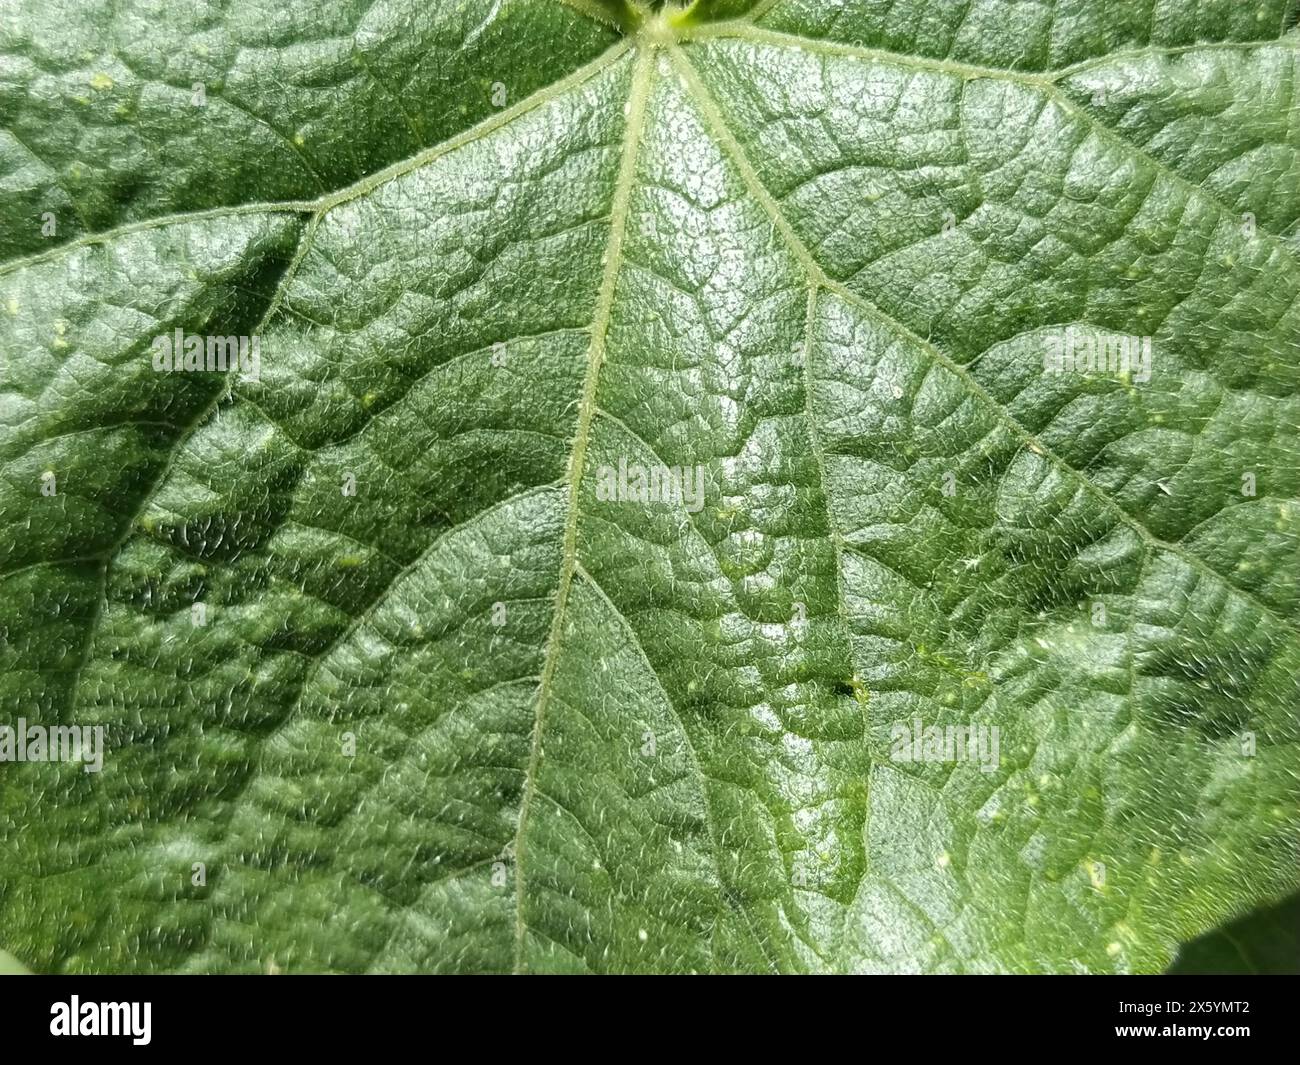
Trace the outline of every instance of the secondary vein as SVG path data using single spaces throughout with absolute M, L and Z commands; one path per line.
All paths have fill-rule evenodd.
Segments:
M 1129 512 L 1110 494 L 1036 438 L 981 385 L 968 370 L 932 342 L 918 334 L 874 302 L 827 274 L 785 217 L 779 205 L 757 173 L 741 145 L 725 121 L 718 106 L 690 62 L 680 51 L 673 51 L 673 60 L 692 92 L 693 99 L 749 191 L 762 206 L 813 283 L 858 308 L 905 341 L 921 349 L 960 380 L 968 393 L 989 409 L 1012 432 L 1099 501 L 1150 546 L 1182 560 L 1188 566 L 1222 583 L 1226 589 L 1275 619 L 1299 638 L 1300 630 L 1282 611 L 1219 571 L 1190 550 L 1156 536 L 1139 518 Z

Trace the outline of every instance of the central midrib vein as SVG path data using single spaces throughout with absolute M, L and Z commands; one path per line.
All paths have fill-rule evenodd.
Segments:
M 523 971 L 525 926 L 523 910 L 525 888 L 524 855 L 527 821 L 539 766 L 546 710 L 551 695 L 566 616 L 567 603 L 577 565 L 578 504 L 589 435 L 595 410 L 600 368 L 604 360 L 606 341 L 623 254 L 623 243 L 656 53 L 656 48 L 643 46 L 638 50 L 632 78 L 620 164 L 613 195 L 604 270 L 594 312 L 587 365 L 567 477 L 568 496 L 559 580 L 551 626 L 546 643 L 528 760 L 513 849 L 516 904 L 514 972 Z

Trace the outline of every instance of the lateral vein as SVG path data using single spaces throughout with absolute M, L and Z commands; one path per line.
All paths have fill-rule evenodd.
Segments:
M 428 164 L 445 154 L 479 140 L 521 116 L 556 99 L 613 66 L 631 47 L 631 39 L 622 39 L 590 62 L 557 81 L 545 86 L 506 109 L 439 143 L 425 148 L 353 183 L 314 199 L 235 204 L 175 213 L 126 223 L 73 239 L 47 251 L 0 262 L 0 276 L 55 259 L 78 248 L 102 243 L 139 231 L 213 219 L 253 214 L 294 213 L 311 215 L 316 221 L 334 208 L 364 195 L 394 179 Z
M 1068 95 L 1059 84 L 1064 79 L 1114 58 L 1126 58 L 1122 52 L 1056 71 L 1040 72 L 1020 71 L 910 55 L 889 50 L 849 45 L 763 29 L 745 22 L 722 22 L 688 30 L 684 35 L 685 40 L 727 39 L 794 50 L 813 55 L 826 55 L 862 59 L 906 70 L 925 71 L 959 77 L 966 83 L 979 80 L 1019 84 L 1046 97 L 1053 104 L 1101 138 L 1113 141 L 1121 150 L 1132 154 L 1175 184 L 1204 199 L 1231 217 L 1237 212 L 1216 193 L 1179 173 L 1151 152 L 1114 129 Z M 1208 44 L 1128 53 L 1127 57 L 1157 54 L 1179 54 L 1201 49 L 1256 48 L 1282 48 L 1293 52 L 1299 49 L 1276 41 L 1212 42 Z M 1282 235 L 1260 227 L 1257 234 L 1292 259 L 1297 254 Z
M 1167 552 L 1192 568 L 1219 581 L 1234 594 L 1263 611 L 1296 636 L 1300 636 L 1300 629 L 1277 608 L 1213 568 L 1209 563 L 1179 545 L 1159 538 L 1138 518 L 1128 512 L 1102 488 L 1037 439 L 995 399 L 959 362 L 865 297 L 828 275 L 787 221 L 780 207 L 759 177 L 691 63 L 680 51 L 672 52 L 673 62 L 691 89 L 696 104 L 739 173 L 748 191 L 761 203 L 793 254 L 816 284 L 857 307 L 903 339 L 927 352 L 929 356 L 956 376 L 971 395 L 988 408 L 1009 429 L 1111 511 L 1151 547 Z

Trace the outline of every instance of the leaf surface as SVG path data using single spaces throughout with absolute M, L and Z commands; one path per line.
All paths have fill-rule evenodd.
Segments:
M 1160 971 L 1187 940 L 1300 885 L 1300 482 L 1297 44 L 1290 3 L 1164 5 L 1158 20 L 1120 5 L 702 0 L 687 10 L 591 0 L 262 6 L 241 0 L 198 22 L 139 3 L 5 9 L 0 40 L 0 354 L 0 721 L 104 727 L 105 764 L 0 763 L 0 927 L 5 947 L 35 971 Z M 259 374 L 156 372 L 151 345 L 175 332 L 260 337 Z M 1065 333 L 1150 338 L 1152 373 L 1045 373 L 1044 352 Z M 896 737 L 914 727 L 976 727 L 999 738 L 996 761 L 902 759 Z M 699 472 L 701 499 L 609 500 L 610 479 L 654 466 Z

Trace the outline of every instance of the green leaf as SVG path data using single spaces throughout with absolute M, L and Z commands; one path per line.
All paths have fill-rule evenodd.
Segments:
M 1211 974 L 1254 975 L 1300 975 L 1300 895 L 1295 895 L 1279 904 L 1258 910 L 1185 946 L 1169 971 L 1180 975 Z
M 1165 3 L 1159 19 L 1121 5 L 702 0 L 689 9 L 585 0 L 231 4 L 204 15 L 120 2 L 7 7 L 0 23 L 0 726 L 103 730 L 102 767 L 43 756 L 0 762 L 0 921 L 7 947 L 36 971 L 709 971 L 1158 972 L 1186 941 L 1300 887 L 1300 471 L 1294 433 L 1300 422 L 1300 142 L 1286 91 L 1298 74 L 1292 3 Z M 243 371 L 155 369 L 179 329 L 183 338 L 249 338 Z M 670 490 L 638 499 L 637 471 L 676 471 Z M 1051 363 L 1076 346 L 1103 365 Z

